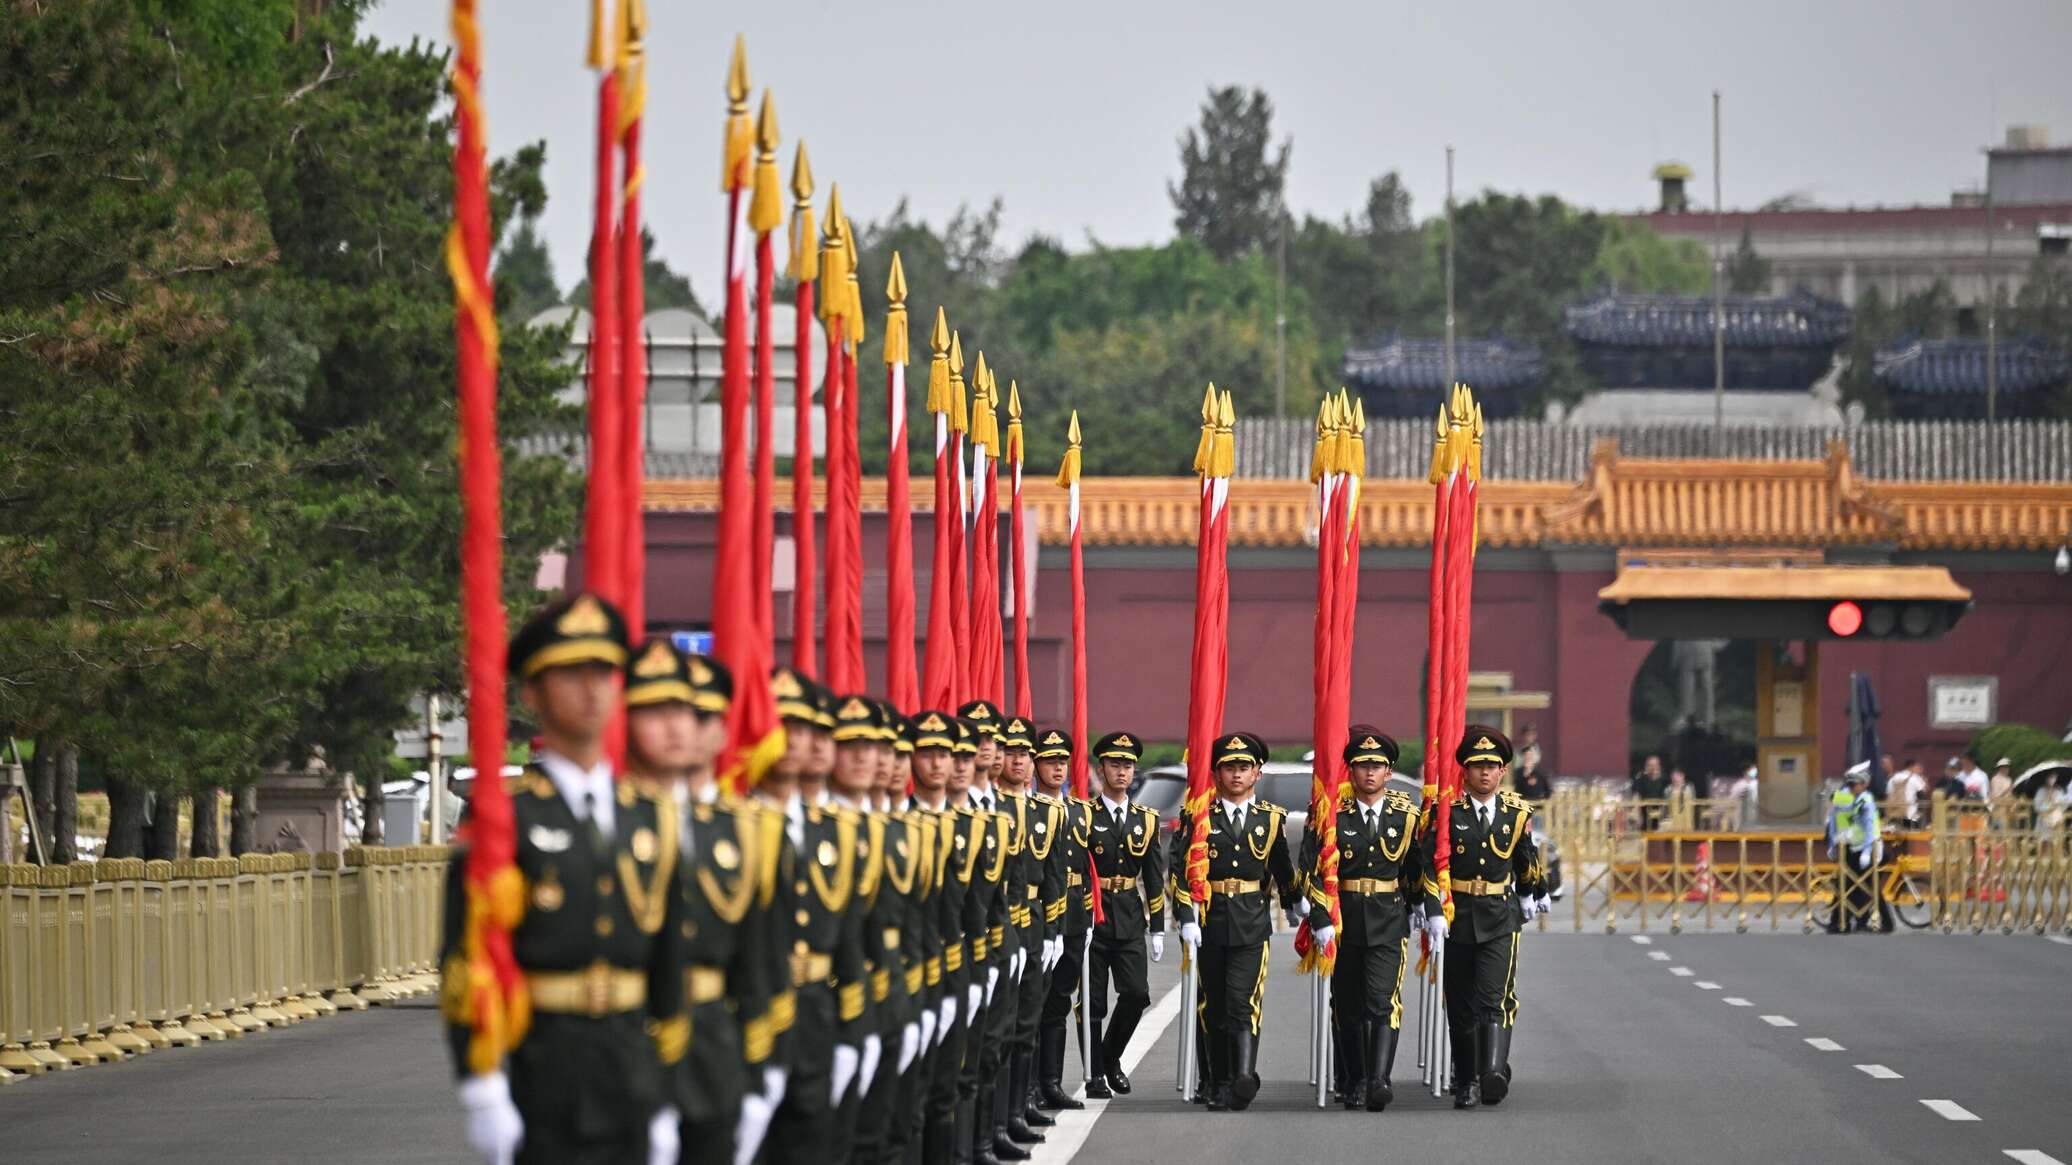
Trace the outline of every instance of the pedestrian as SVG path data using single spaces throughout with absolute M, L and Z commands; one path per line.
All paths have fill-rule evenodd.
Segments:
M 1513 754 L 1511 743 L 1495 728 L 1469 724 L 1455 753 L 1462 770 L 1461 791 L 1449 807 L 1450 865 L 1443 878 L 1437 866 L 1437 827 L 1430 831 L 1421 853 L 1426 929 L 1434 945 L 1443 945 L 1446 1011 L 1454 1066 L 1452 1093 L 1456 1110 L 1498 1104 L 1507 1096 L 1512 1077 L 1508 1053 L 1518 1009 L 1516 966 L 1520 933 L 1528 918 L 1551 912 L 1540 855 L 1532 837 L 1530 804 L 1499 788 Z
M 1664 819 L 1671 830 L 1688 831 L 1693 827 L 1695 804 L 1693 790 L 1683 769 L 1679 767 L 1671 770 L 1664 792 Z
M 1212 754 L 1216 796 L 1208 808 L 1207 901 L 1199 904 L 1183 889 L 1175 891 L 1175 910 L 1181 922 L 1182 941 L 1195 951 L 1209 1082 L 1207 1106 L 1211 1111 L 1244 1111 L 1256 1096 L 1260 1085 L 1257 1060 L 1267 968 L 1267 947 L 1273 931 L 1272 896 L 1276 891 L 1292 926 L 1302 919 L 1285 824 L 1286 810 L 1255 797 L 1254 788 L 1269 752 L 1263 741 L 1251 733 L 1237 732 L 1219 738 Z M 1171 866 L 1185 873 L 1193 829 L 1191 812 L 1182 812 L 1172 845 Z
M 1883 801 L 1888 796 L 1892 782 L 1897 773 L 1894 763 L 1894 758 L 1889 754 L 1885 754 L 1880 757 L 1878 768 L 1873 775 L 1871 787 L 1872 796 Z
M 1836 899 L 1827 928 L 1831 934 L 1871 929 L 1872 903 L 1877 905 L 1878 929 L 1890 933 L 1893 921 L 1890 905 L 1883 898 L 1878 873 L 1883 851 L 1876 799 L 1869 795 L 1869 762 L 1860 762 L 1845 773 L 1841 787 L 1832 795 L 1828 825 L 1829 855 L 1838 858 Z
M 1101 890 L 1102 918 L 1093 928 L 1087 955 L 1090 1018 L 1086 1021 L 1092 1047 L 1093 1070 L 1085 1083 L 1088 1097 L 1103 1099 L 1130 1094 L 1133 1085 L 1120 1060 L 1150 1001 L 1146 950 L 1152 962 L 1163 960 L 1166 909 L 1164 858 L 1157 844 L 1157 811 L 1128 799 L 1142 749 L 1141 738 L 1124 731 L 1099 737 L 1093 748 L 1101 789 L 1091 808 L 1090 847 Z M 1114 981 L 1115 1005 L 1109 1008 L 1108 985 Z
M 1901 767 L 1891 787 L 1891 802 L 1895 810 L 1894 816 L 1898 817 L 1906 828 L 1915 829 L 1924 827 L 1928 800 L 1928 783 L 1917 758 L 1907 757 Z
M 1413 908 L 1422 902 L 1415 860 L 1410 852 L 1417 825 L 1418 802 L 1388 785 L 1401 750 L 1394 740 L 1369 725 L 1352 727 L 1344 751 L 1350 793 L 1326 828 L 1306 830 L 1302 866 L 1309 887 L 1312 943 L 1321 949 L 1337 938 L 1336 958 L 1331 977 L 1331 1012 L 1340 1073 L 1338 1091 L 1343 1108 L 1381 1112 L 1393 1099 L 1391 1076 L 1401 1024 L 1401 986 Z M 1333 931 L 1319 867 L 1323 845 L 1336 846 L 1340 925 Z
M 468 1145 L 491 1164 L 576 1161 L 640 1165 L 658 1148 L 671 1161 L 678 1122 L 665 1074 L 686 1054 L 681 899 L 676 889 L 679 820 L 671 807 L 629 781 L 618 781 L 605 745 L 606 727 L 619 710 L 620 670 L 629 658 L 625 625 L 618 611 L 598 596 L 580 592 L 550 603 L 522 625 L 508 645 L 507 667 L 540 731 L 541 747 L 511 790 L 516 865 L 527 898 L 510 938 L 530 1000 L 531 1023 L 510 1046 L 498 1046 L 474 1025 L 465 984 L 469 920 L 489 906 L 468 900 L 466 841 L 457 847 L 447 879 L 441 964 L 448 986 L 441 1003 L 459 1076 Z M 477 779 L 499 779 L 486 765 Z
M 1988 799 L 1997 803 L 2010 796 L 2013 791 L 2013 780 L 2011 768 L 2013 762 L 2011 758 L 2003 756 L 1997 761 L 1988 783 Z
M 1537 741 L 1536 727 L 1528 725 L 1522 730 L 1514 783 L 1517 794 L 1528 801 L 1542 803 L 1550 799 L 1553 791 L 1550 779 L 1542 767 L 1542 751 Z
M 1962 757 L 1962 766 L 1959 776 L 1967 800 L 1984 801 L 1988 799 L 1990 791 L 1990 782 L 1987 776 L 1979 766 L 1978 758 L 1969 752 Z
M 1659 755 L 1650 754 L 1644 760 L 1641 771 L 1632 778 L 1629 788 L 1629 795 L 1640 804 L 1641 828 L 1650 831 L 1656 828 L 1661 818 L 1662 809 L 1658 803 L 1665 797 L 1667 785 Z
M 1067 810 L 1055 850 L 1064 879 L 1065 909 L 1059 921 L 1061 940 L 1040 1017 L 1038 1078 L 1042 1107 L 1058 1110 L 1084 1109 L 1084 1103 L 1065 1093 L 1062 1086 L 1067 1020 L 1075 1014 L 1073 1003 L 1080 990 L 1092 928 L 1093 891 L 1089 866 L 1093 802 L 1072 796 L 1069 784 L 1073 745 L 1069 733 L 1051 726 L 1037 733 L 1034 754 L 1037 784 L 1042 793 L 1059 801 Z M 1080 1040 L 1082 1062 L 1089 1088 L 1094 1083 L 1092 1042 L 1082 1030 Z

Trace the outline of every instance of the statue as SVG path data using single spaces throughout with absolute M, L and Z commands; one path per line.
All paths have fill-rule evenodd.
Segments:
M 1718 655 L 1730 642 L 1721 638 L 1699 640 L 1677 640 L 1671 642 L 1671 662 L 1677 677 L 1678 709 L 1671 725 L 1671 732 L 1678 732 L 1688 727 L 1714 727 L 1716 723 L 1716 676 Z

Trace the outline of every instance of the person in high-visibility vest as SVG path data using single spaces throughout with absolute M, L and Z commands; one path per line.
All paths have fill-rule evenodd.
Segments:
M 1832 798 L 1828 826 L 1830 853 L 1839 857 L 1842 866 L 1838 871 L 1838 904 L 1828 923 L 1830 934 L 1869 929 L 1871 904 L 1876 900 L 1881 930 L 1890 933 L 1893 921 L 1889 905 L 1883 899 L 1876 875 L 1882 848 L 1879 814 L 1875 799 L 1868 793 L 1869 777 L 1867 764 L 1850 769 Z

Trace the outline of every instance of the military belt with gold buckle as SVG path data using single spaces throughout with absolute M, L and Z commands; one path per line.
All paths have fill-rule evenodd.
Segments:
M 1342 881 L 1340 885 L 1341 893 L 1346 893 L 1367 895 L 1389 893 L 1397 891 L 1399 887 L 1398 879 L 1355 878 Z
M 1453 893 L 1471 896 L 1489 896 L 1498 897 L 1507 895 L 1510 891 L 1509 882 L 1478 879 L 1471 879 L 1452 884 Z
M 1123 892 L 1135 889 L 1137 884 L 1137 878 L 1133 876 L 1117 876 L 1100 878 L 1100 884 L 1103 891 L 1112 893 Z
M 825 982 L 832 977 L 832 955 L 827 953 L 805 951 L 792 953 L 791 960 L 794 987 L 800 987 Z
M 646 1004 L 647 980 L 645 972 L 614 966 L 601 960 L 578 972 L 536 972 L 527 974 L 526 981 L 532 1009 L 537 1012 L 581 1015 L 593 1018 L 640 1009 Z
M 1033 884 L 1026 887 L 1025 898 L 1038 898 L 1040 895 L 1040 890 L 1038 886 Z
M 1077 887 L 1084 884 L 1084 880 L 1081 874 L 1076 871 L 1069 871 L 1066 885 L 1069 887 Z
M 1214 894 L 1229 895 L 1256 893 L 1262 891 L 1262 883 L 1254 880 L 1226 879 L 1210 882 L 1209 887 Z
M 717 1002 L 723 999 L 726 993 L 726 977 L 724 969 L 716 966 L 693 966 L 686 969 L 686 992 L 690 1004 L 695 1005 Z

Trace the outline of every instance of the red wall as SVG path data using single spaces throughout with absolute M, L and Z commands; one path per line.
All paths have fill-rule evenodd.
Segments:
M 1868 671 L 1885 709 L 1881 725 L 1888 750 L 1936 761 L 1961 747 L 1970 733 L 1926 729 L 1926 694 L 1929 675 L 1998 675 L 2001 719 L 2058 730 L 2072 709 L 2072 581 L 2055 576 L 2039 554 L 2033 569 L 1991 570 L 1952 555 L 1953 574 L 1974 592 L 1975 606 L 1949 637 L 1932 643 L 1827 642 L 1821 651 L 1823 773 L 1842 766 L 1849 672 Z M 1632 681 L 1653 642 L 1628 640 L 1597 608 L 1596 592 L 1613 578 L 1606 554 L 1602 568 L 1557 570 L 1548 554 L 1492 554 L 1475 578 L 1472 667 L 1478 671 L 1509 671 L 1517 689 L 1552 692 L 1551 709 L 1519 716 L 1536 723 L 1554 770 L 1571 775 L 1622 775 L 1628 766 L 1628 711 Z M 1193 606 L 1193 551 L 1095 548 L 1087 552 L 1089 698 L 1093 731 L 1127 730 L 1160 741 L 1184 737 Z M 1309 738 L 1314 596 L 1314 560 L 1301 553 L 1232 550 L 1227 728 L 1255 731 L 1271 742 L 1292 744 Z M 1420 737 L 1427 571 L 1414 565 L 1363 569 L 1353 692 L 1354 715 L 1405 739 Z M 647 516 L 650 626 L 703 627 L 709 606 L 714 524 L 709 514 L 654 513 Z M 1068 711 L 1069 580 L 1062 552 L 1045 551 L 1036 587 L 1031 649 L 1035 712 L 1041 720 L 1064 719 Z M 874 681 L 883 676 L 883 514 L 864 517 L 866 658 Z M 917 625 L 926 632 L 931 519 L 915 514 Z M 779 659 L 789 662 L 790 594 L 778 594 Z

